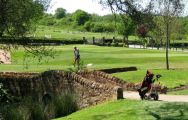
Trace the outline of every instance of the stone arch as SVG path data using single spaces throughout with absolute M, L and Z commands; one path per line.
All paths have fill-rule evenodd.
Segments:
M 49 93 L 45 93 L 42 98 L 42 101 L 45 105 L 49 104 L 52 100 L 52 95 Z

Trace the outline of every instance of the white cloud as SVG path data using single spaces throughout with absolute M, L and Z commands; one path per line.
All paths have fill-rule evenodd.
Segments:
M 84 10 L 85 11 L 89 13 L 95 13 L 101 15 L 103 15 L 111 13 L 111 11 L 110 10 L 105 8 L 105 10 L 97 1 L 93 0 L 52 0 L 50 9 L 47 11 L 50 13 L 54 13 L 57 8 L 61 7 L 67 10 L 68 13 L 71 13 L 77 10 L 78 9 Z

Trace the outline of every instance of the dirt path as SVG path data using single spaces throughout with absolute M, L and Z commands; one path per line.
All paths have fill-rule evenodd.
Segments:
M 159 96 L 159 100 L 163 101 L 172 102 L 188 102 L 188 95 L 168 95 L 160 94 Z M 139 96 L 138 92 L 126 91 L 124 91 L 124 98 L 131 99 L 133 99 L 140 100 L 140 96 Z

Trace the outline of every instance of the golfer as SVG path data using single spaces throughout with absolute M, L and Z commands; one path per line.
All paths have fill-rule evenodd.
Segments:
M 74 54 L 74 64 L 73 62 L 75 68 L 76 64 L 79 68 L 80 57 L 79 50 L 77 47 L 74 47 L 74 52 L 73 50 Z

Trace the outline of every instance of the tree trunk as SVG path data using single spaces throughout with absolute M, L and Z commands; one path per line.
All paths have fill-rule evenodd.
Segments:
M 129 48 L 128 37 L 127 35 L 126 37 L 126 43 L 128 48 Z
M 167 22 L 166 26 L 167 24 L 166 28 L 167 26 L 166 37 L 167 37 L 166 40 L 166 69 L 169 70 L 169 61 L 168 56 L 169 42 L 169 23 Z
M 0 32 L 0 38 L 3 36 L 3 32 Z

